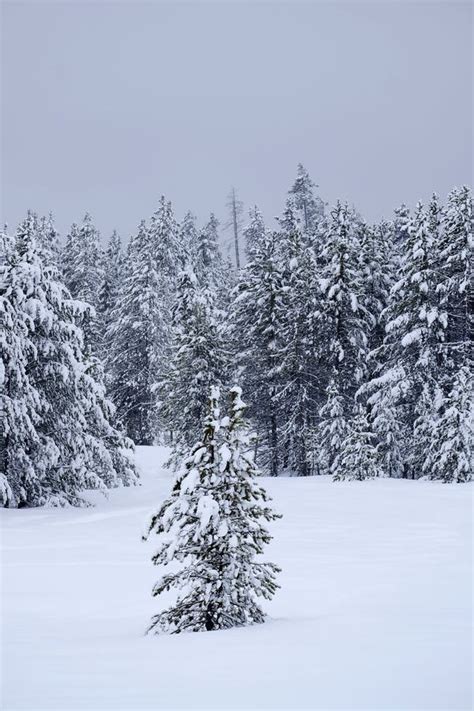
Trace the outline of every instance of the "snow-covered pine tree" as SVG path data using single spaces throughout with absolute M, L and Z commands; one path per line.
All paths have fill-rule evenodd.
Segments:
M 248 224 L 244 228 L 243 233 L 245 241 L 245 252 L 247 260 L 249 261 L 253 260 L 255 250 L 259 248 L 260 241 L 264 236 L 266 231 L 263 216 L 258 207 L 255 206 L 249 210 Z
M 284 454 L 283 467 L 301 476 L 310 476 L 315 468 L 311 450 L 318 404 L 317 398 L 319 383 L 316 378 L 317 359 L 315 350 L 318 307 L 315 280 L 315 268 L 314 253 L 310 242 L 306 239 L 292 210 L 289 206 L 280 222 L 282 228 L 279 241 L 282 276 L 282 313 L 280 336 L 281 347 L 279 355 L 280 362 L 278 366 L 278 390 L 275 397 L 277 403 L 281 425 L 281 441 Z
M 161 343 L 159 337 L 163 330 L 160 320 L 162 316 L 162 302 L 159 282 L 154 255 L 154 244 L 143 220 L 136 236 L 132 238 L 128 251 L 124 275 L 116 307 L 112 313 L 111 323 L 107 333 L 109 352 L 106 362 L 111 397 L 117 409 L 117 415 L 128 435 L 136 444 L 151 445 L 157 436 L 156 398 L 151 387 L 158 381 Z
M 44 251 L 46 260 L 50 263 L 59 268 L 60 258 L 60 251 L 59 234 L 55 227 L 53 213 L 49 213 L 48 217 L 42 217 L 39 222 L 37 234 L 38 242 L 38 246 Z
M 404 448 L 401 457 L 405 464 L 405 474 L 414 477 L 420 476 L 420 469 L 427 443 L 425 438 L 417 439 L 427 429 L 423 426 L 415 428 L 415 421 L 426 418 L 429 414 L 421 410 L 421 402 L 427 405 L 432 399 L 434 383 L 439 379 L 442 361 L 441 357 L 447 322 L 447 315 L 440 302 L 439 291 L 440 274 L 436 267 L 437 256 L 434 251 L 429 214 L 419 202 L 413 217 L 407 220 L 405 250 L 400 271 L 400 278 L 392 288 L 386 313 L 386 335 L 380 353 L 381 362 L 377 376 L 367 387 L 370 393 L 369 402 L 377 401 L 379 425 L 383 425 L 384 415 L 407 432 L 403 438 Z M 395 412 L 389 412 L 389 407 L 395 408 Z
M 197 246 L 194 258 L 193 270 L 197 277 L 200 284 L 204 286 L 211 286 L 217 288 L 221 287 L 223 279 L 223 262 L 219 245 L 219 239 L 218 232 L 219 222 L 213 213 L 211 213 L 209 220 L 203 228 L 198 233 Z
M 299 220 L 302 228 L 305 232 L 312 234 L 317 230 L 319 223 L 324 216 L 324 204 L 320 197 L 314 194 L 314 188 L 318 187 L 311 179 L 308 172 L 300 162 L 297 167 L 297 176 L 292 186 L 289 191 L 290 196 L 286 206 L 291 208 L 296 216 Z
M 364 407 L 359 406 L 337 455 L 332 464 L 333 480 L 337 481 L 352 479 L 360 481 L 366 479 L 384 475 L 379 466 L 379 458 L 376 451 L 375 438 Z
M 262 233 L 253 243 L 248 253 L 252 258 L 241 271 L 238 283 L 234 290 L 234 298 L 230 314 L 234 356 L 241 381 L 250 398 L 250 415 L 258 433 L 258 463 L 264 471 L 272 476 L 279 475 L 281 463 L 280 441 L 281 437 L 279 407 L 276 398 L 278 391 L 279 373 L 282 351 L 281 333 L 284 320 L 284 297 L 282 275 L 278 253 L 279 234 L 267 231 Z
M 173 455 L 170 462 L 176 464 L 199 438 L 207 406 L 209 392 L 211 385 L 221 386 L 225 383 L 228 366 L 228 354 L 225 350 L 222 333 L 221 313 L 215 306 L 216 297 L 210 287 L 201 287 L 192 269 L 188 267 L 180 274 L 177 295 L 177 299 L 173 317 L 172 336 L 170 355 L 166 368 L 155 388 L 157 396 L 160 421 L 170 434 Z
M 445 397 L 442 390 L 438 388 L 432 410 L 429 431 L 429 445 L 425 453 L 422 469 L 422 473 L 431 479 L 447 482 L 466 482 L 472 480 L 474 469 L 474 382 L 472 371 L 469 366 L 463 365 L 456 374 L 450 390 Z
M 27 493 L 39 489 L 37 478 L 39 471 L 37 464 L 42 459 L 43 442 L 37 432 L 36 427 L 46 406 L 30 379 L 27 365 L 35 360 L 36 352 L 30 337 L 31 326 L 29 317 L 25 310 L 26 295 L 20 283 L 16 283 L 13 272 L 17 257 L 14 252 L 14 239 L 4 232 L 1 237 L 0 266 L 0 408 L 2 415 L 2 426 L 0 430 L 0 506 L 5 507 L 16 506 L 27 499 Z M 29 214 L 27 220 L 32 219 Z
M 322 296 L 320 319 L 320 360 L 326 364 L 329 373 L 337 372 L 340 382 L 341 393 L 352 397 L 365 375 L 368 350 L 369 335 L 374 326 L 375 318 L 368 312 L 364 269 L 366 265 L 361 262 L 361 237 L 362 227 L 357 215 L 349 207 L 338 202 L 331 213 L 331 218 L 324 238 L 325 244 L 322 255 L 324 262 L 323 274 L 319 282 Z
M 313 438 L 312 448 L 317 455 L 316 466 L 320 474 L 335 474 L 335 465 L 342 450 L 343 444 L 348 434 L 350 426 L 350 417 L 352 417 L 352 403 L 346 403 L 347 396 L 341 392 L 339 379 L 335 371 L 326 389 L 324 405 L 320 408 L 318 427 Z
M 154 616 L 149 631 L 171 633 L 225 629 L 264 621 L 265 615 L 259 604 L 259 597 L 270 599 L 278 587 L 275 576 L 279 569 L 276 565 L 256 560 L 272 537 L 261 523 L 279 517 L 271 510 L 266 492 L 255 481 L 258 474 L 251 452 L 251 443 L 243 415 L 245 406 L 241 399 L 241 389 L 235 386 L 230 392 L 231 402 L 229 415 L 222 419 L 219 404 L 219 390 L 212 388 L 202 440 L 194 446 L 174 487 L 171 496 L 161 506 L 150 522 L 147 535 L 153 533 L 166 535 L 152 560 L 155 565 L 181 564 L 177 571 L 163 575 L 152 590 L 155 596 L 172 589 L 183 591 L 172 606 Z
M 106 334 L 110 328 L 113 319 L 113 315 L 118 306 L 120 290 L 124 277 L 124 257 L 120 238 L 115 229 L 110 238 L 106 249 L 103 254 L 102 265 L 102 281 L 99 290 L 97 309 L 97 316 L 101 333 Z M 105 362 L 110 346 L 107 337 L 102 340 L 101 357 Z
M 74 224 L 71 229 L 62 252 L 62 270 L 65 283 L 73 298 L 87 303 L 92 307 L 84 315 L 84 321 L 82 325 L 86 345 L 90 347 L 93 353 L 99 353 L 103 336 L 98 318 L 99 298 L 100 288 L 103 281 L 102 252 L 99 232 L 95 227 L 90 214 L 86 212 L 82 224 L 79 228 Z
M 22 394 L 27 394 L 30 385 L 37 393 L 39 417 L 30 416 L 30 409 L 26 411 L 35 430 L 34 445 L 27 453 L 35 457 L 32 475 L 25 478 L 25 469 L 18 480 L 18 470 L 7 470 L 6 475 L 14 495 L 14 506 L 82 504 L 82 490 L 92 488 L 103 488 L 136 482 L 132 443 L 110 424 L 112 406 L 106 398 L 97 363 L 86 354 L 79 322 L 88 305 L 71 299 L 68 292 L 58 279 L 56 267 L 43 263 L 43 250 L 37 246 L 36 229 L 29 216 L 19 227 L 12 256 L 8 261 L 4 280 L 6 287 L 3 295 L 17 313 L 24 314 L 29 343 L 18 356 L 18 368 L 25 366 L 28 379 L 22 386 Z M 9 439 L 6 460 L 13 463 L 23 443 L 14 437 Z M 16 383 L 9 382 L 6 390 Z
M 198 244 L 198 231 L 196 225 L 196 217 L 188 210 L 179 226 L 179 242 L 180 242 L 184 257 L 184 264 L 194 263 L 194 256 L 196 252 Z
M 393 234 L 393 227 L 387 222 L 383 220 L 379 224 L 369 225 L 364 222 L 360 223 L 359 230 L 360 249 L 358 250 L 359 260 L 359 273 L 361 277 L 361 294 L 360 298 L 369 316 L 368 324 L 370 328 L 368 334 L 368 343 L 370 350 L 377 348 L 382 344 L 384 335 L 385 327 L 382 314 L 387 306 L 390 290 L 396 280 L 396 263 L 394 257 Z
M 155 314 L 156 341 L 158 346 L 155 352 L 156 379 L 162 379 L 168 368 L 168 361 L 170 354 L 172 336 L 171 331 L 172 316 L 176 301 L 176 293 L 178 281 L 178 276 L 185 264 L 185 251 L 181 240 L 182 234 L 175 219 L 171 203 L 162 195 L 159 201 L 158 207 L 151 217 L 148 231 L 157 278 L 156 285 L 157 308 Z M 164 425 L 157 420 L 158 413 L 155 409 L 155 425 L 157 429 L 162 430 Z
M 447 354 L 455 370 L 472 362 L 472 344 L 474 340 L 474 294 L 472 266 L 474 252 L 472 194 L 470 189 L 465 186 L 453 190 L 448 196 L 446 210 L 441 219 L 441 228 L 434 246 L 438 257 L 437 264 L 441 278 L 437 288 L 440 295 L 442 308 L 446 311 L 448 320 L 445 339 Z

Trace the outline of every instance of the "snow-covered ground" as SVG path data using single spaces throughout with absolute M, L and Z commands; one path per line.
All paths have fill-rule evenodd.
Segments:
M 270 616 L 266 624 L 230 631 L 170 636 L 143 636 L 150 618 L 161 602 L 149 594 L 159 572 L 149 561 L 155 542 L 142 543 L 140 537 L 149 513 L 170 488 L 170 475 L 161 468 L 165 453 L 157 448 L 138 448 L 138 458 L 143 474 L 143 487 L 116 491 L 92 509 L 2 511 L 2 709 L 17 709 L 193 709 L 471 709 L 471 556 L 472 486 L 386 480 L 335 484 L 326 478 L 264 480 L 284 518 L 272 525 L 275 538 L 266 556 L 283 567 L 280 591 L 267 607 Z

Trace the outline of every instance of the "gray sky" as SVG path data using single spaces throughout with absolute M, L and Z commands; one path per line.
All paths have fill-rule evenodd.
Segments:
M 188 207 L 202 220 L 211 209 L 224 218 L 226 197 L 232 183 L 247 207 L 257 202 L 268 219 L 280 213 L 299 160 L 306 165 L 325 200 L 348 199 L 370 220 L 389 215 L 402 200 L 412 203 L 436 190 L 443 196 L 454 184 L 472 183 L 472 5 L 468 2 L 323 2 L 103 2 L 10 2 L 2 1 L 2 118 L 3 220 L 14 226 L 29 206 L 41 212 L 54 211 L 61 231 L 89 210 L 106 237 L 115 226 L 125 238 L 154 209 L 161 192 L 171 199 L 179 219 Z

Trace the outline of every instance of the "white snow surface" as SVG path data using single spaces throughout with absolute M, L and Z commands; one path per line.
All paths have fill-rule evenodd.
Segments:
M 90 709 L 367 709 L 471 709 L 471 559 L 472 485 L 446 485 L 431 482 L 382 480 L 334 483 L 327 477 L 266 479 L 262 481 L 274 499 L 274 508 L 285 516 L 271 525 L 274 539 L 265 558 L 282 566 L 281 587 L 272 602 L 264 604 L 270 616 L 265 624 L 225 631 L 164 636 L 143 635 L 151 617 L 163 603 L 150 592 L 161 571 L 149 561 L 157 539 L 142 543 L 141 535 L 150 514 L 170 489 L 172 475 L 162 468 L 167 455 L 164 449 L 143 447 L 136 450 L 143 486 L 112 491 L 108 500 L 93 494 L 96 508 L 9 510 L 1 511 L 2 577 L 2 709 Z

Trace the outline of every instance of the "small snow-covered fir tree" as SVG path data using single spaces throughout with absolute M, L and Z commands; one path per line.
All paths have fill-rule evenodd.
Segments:
M 164 575 L 153 588 L 154 597 L 174 588 L 180 591 L 174 605 L 154 616 L 149 631 L 171 633 L 225 629 L 264 621 L 265 615 L 259 604 L 259 597 L 270 599 L 278 587 L 274 575 L 280 570 L 276 565 L 256 560 L 272 537 L 260 521 L 271 521 L 278 517 L 270 508 L 267 493 L 254 481 L 258 473 L 250 452 L 251 443 L 243 415 L 245 408 L 239 387 L 230 390 L 230 411 L 228 416 L 221 417 L 218 388 L 212 388 L 202 441 L 195 445 L 185 463 L 184 472 L 178 477 L 171 495 L 151 519 L 147 536 L 151 533 L 164 534 L 163 540 L 152 561 L 158 565 L 181 564 L 178 570 Z
M 332 465 L 333 477 L 334 481 L 340 481 L 346 479 L 361 480 L 382 476 L 375 445 L 375 437 L 367 417 L 365 410 L 361 406 L 350 425 L 349 430 Z
M 349 430 L 349 422 L 347 398 L 340 390 L 336 373 L 327 385 L 325 402 L 320 410 L 319 417 L 319 425 L 316 436 L 314 437 L 315 447 L 318 452 L 318 464 L 319 472 L 323 474 L 334 473 L 334 466 L 340 454 L 345 439 Z

